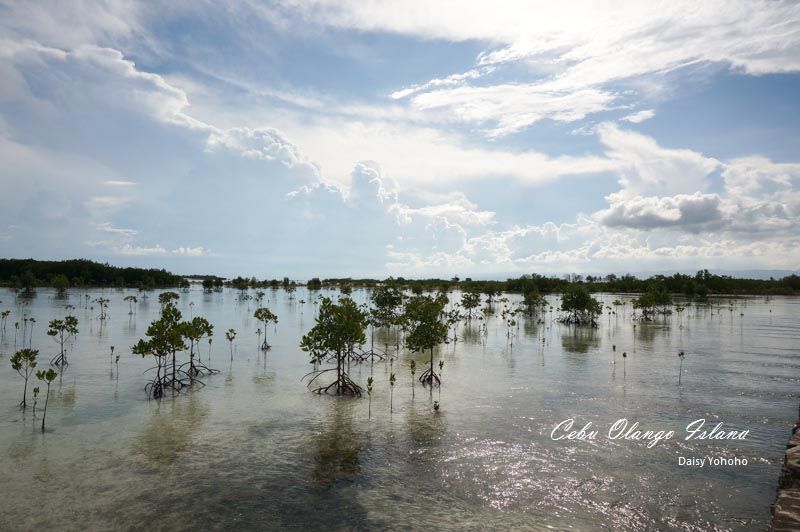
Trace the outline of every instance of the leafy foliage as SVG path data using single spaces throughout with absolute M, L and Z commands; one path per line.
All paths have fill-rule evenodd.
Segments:
M 602 313 L 602 303 L 592 297 L 586 288 L 580 285 L 576 285 L 568 288 L 561 296 L 561 310 L 568 313 L 568 314 L 560 320 L 565 323 L 580 324 L 588 324 L 596 326 L 596 317 Z

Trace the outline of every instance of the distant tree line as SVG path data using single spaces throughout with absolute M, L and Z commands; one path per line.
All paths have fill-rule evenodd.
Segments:
M 304 283 L 309 290 L 318 290 L 324 287 L 336 287 L 348 293 L 354 288 L 366 288 L 387 285 L 409 290 L 416 294 L 436 291 L 445 292 L 456 288 L 462 291 L 486 294 L 491 297 L 506 292 L 530 294 L 565 293 L 570 287 L 581 286 L 589 292 L 643 293 L 655 291 L 699 299 L 716 294 L 747 295 L 792 295 L 800 292 L 800 276 L 794 274 L 778 279 L 745 279 L 711 273 L 707 270 L 700 270 L 694 276 L 677 273 L 669 276 L 656 275 L 643 280 L 630 274 L 619 276 L 612 274 L 601 276 L 570 274 L 559 276 L 546 276 L 533 273 L 505 280 L 440 279 L 408 279 L 401 277 L 392 277 L 382 280 L 366 278 L 313 278 Z M 62 291 L 72 287 L 129 287 L 145 289 L 175 287 L 188 288 L 188 279 L 163 270 L 113 266 L 84 259 L 57 261 L 39 261 L 31 259 L 0 259 L 0 285 L 31 292 L 36 286 L 50 286 Z M 285 277 L 281 279 L 262 279 L 238 276 L 228 280 L 212 275 L 194 275 L 190 279 L 201 280 L 205 291 L 219 291 L 225 286 L 243 291 L 252 288 L 281 288 L 292 291 L 303 284 Z
M 655 291 L 701 299 L 714 294 L 751 295 L 792 295 L 800 292 L 800 276 L 794 274 L 778 279 L 745 279 L 713 274 L 706 270 L 700 270 L 694 275 L 676 273 L 670 276 L 658 275 L 643 279 L 628 274 L 620 276 L 612 274 L 603 277 L 599 276 L 570 274 L 559 277 L 536 274 L 527 274 L 506 281 L 461 279 L 455 278 L 448 280 L 391 278 L 381 281 L 370 279 L 324 279 L 319 285 L 329 286 L 371 287 L 381 284 L 392 284 L 419 293 L 430 291 L 446 291 L 455 288 L 468 292 L 484 293 L 491 296 L 506 292 L 528 294 L 565 293 L 570 287 L 581 286 L 590 292 L 643 293 Z
M 171 287 L 183 287 L 189 283 L 184 278 L 170 273 L 163 269 L 148 269 L 128 267 L 119 267 L 84 259 L 57 261 L 41 261 L 30 259 L 0 259 L 0 285 L 29 292 L 39 286 L 50 286 L 62 291 L 68 288 L 93 287 L 127 287 L 149 289 Z

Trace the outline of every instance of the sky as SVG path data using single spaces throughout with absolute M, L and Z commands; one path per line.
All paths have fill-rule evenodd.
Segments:
M 25 2 L 0 0 L 0 256 L 46 259 L 90 258 L 114 264 L 161 267 L 180 273 L 306 278 L 314 276 L 499 277 L 535 272 L 544 274 L 800 268 L 800 3 L 773 1 L 612 2 L 295 0 L 165 1 L 90 0 Z

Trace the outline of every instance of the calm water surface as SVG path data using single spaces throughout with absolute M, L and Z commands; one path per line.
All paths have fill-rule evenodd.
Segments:
M 629 297 L 599 295 L 609 306 L 615 297 L 629 302 L 593 330 L 558 325 L 555 313 L 545 313 L 543 323 L 522 319 L 510 338 L 498 311 L 481 335 L 482 320 L 458 329 L 459 339 L 435 352 L 445 361 L 441 391 L 413 386 L 408 362 L 416 356 L 419 376 L 427 358 L 401 351 L 392 366 L 397 375 L 390 413 L 389 362 L 352 366 L 351 376 L 363 385 L 370 374 L 376 379 L 369 416 L 369 401 L 312 395 L 299 379 L 311 368 L 298 340 L 313 324 L 315 294 L 266 290 L 267 304 L 281 320 L 267 331 L 272 348 L 265 356 L 257 350 L 255 302 L 238 301 L 238 291 L 204 294 L 198 288 L 181 295 L 179 306 L 185 317 L 203 315 L 216 327 L 213 345 L 201 344 L 202 361 L 220 370 L 198 391 L 159 401 L 148 401 L 143 391 L 151 361 L 129 353 L 159 310 L 156 291 L 129 311 L 123 297 L 138 292 L 88 291 L 89 299 L 110 298 L 110 320 L 99 322 L 96 309 L 85 308 L 85 292 L 73 292 L 65 302 L 44 288 L 27 303 L 0 289 L 0 309 L 11 309 L 0 350 L 0 530 L 207 529 L 331 528 L 336 529 L 460 529 L 755 530 L 767 528 L 785 443 L 798 412 L 800 300 L 791 298 L 748 298 L 701 307 L 633 328 Z M 64 316 L 66 303 L 75 304 L 80 333 L 69 349 L 70 366 L 52 388 L 46 433 L 40 432 L 31 410 L 19 411 L 23 382 L 7 361 L 14 348 L 14 321 L 21 322 L 16 344 L 22 344 L 23 315 L 35 317 L 31 343 L 41 351 L 40 369 L 58 350 L 46 331 L 47 321 Z M 610 440 L 603 435 L 619 417 L 638 422 L 646 429 L 676 430 L 676 437 L 649 450 L 643 442 Z M 724 422 L 728 428 L 751 431 L 746 441 L 683 441 L 684 426 L 698 418 Z M 567 418 L 593 424 L 602 434 L 593 442 L 551 441 L 553 426 Z M 747 457 L 748 466 L 678 467 L 678 456 Z M 239 331 L 232 362 L 224 331 L 230 327 Z M 682 384 L 678 385 L 679 350 L 686 351 Z M 118 373 L 111 363 L 111 345 L 120 356 Z M 375 345 L 396 341 L 377 332 Z M 355 291 L 354 299 L 365 301 L 369 292 Z

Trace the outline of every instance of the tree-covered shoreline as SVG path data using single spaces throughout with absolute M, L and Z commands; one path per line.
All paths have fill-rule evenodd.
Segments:
M 119 267 L 84 259 L 77 259 L 57 261 L 43 261 L 32 259 L 0 259 L 0 285 L 16 289 L 27 290 L 38 287 L 51 287 L 61 290 L 71 288 L 108 287 L 153 289 L 158 288 L 179 287 L 188 283 L 184 277 L 170 273 L 163 269 L 126 267 Z
M 672 294 L 701 299 L 713 295 L 800 295 L 800 276 L 794 274 L 778 279 L 750 279 L 714 274 L 705 269 L 694 274 L 655 275 L 647 278 L 638 278 L 632 275 L 585 276 L 574 274 L 547 276 L 533 273 L 505 280 L 444 279 L 408 279 L 401 277 L 390 277 L 386 279 L 321 278 L 315 277 L 305 282 L 283 279 L 261 279 L 239 276 L 226 281 L 221 277 L 213 275 L 177 275 L 163 269 L 126 267 L 119 267 L 86 259 L 55 261 L 42 261 L 31 259 L 0 259 L 0 286 L 27 291 L 40 287 L 52 287 L 62 291 L 71 288 L 107 287 L 148 289 L 163 288 L 187 288 L 190 280 L 202 281 L 206 291 L 218 290 L 225 286 L 243 290 L 250 288 L 269 288 L 306 286 L 313 291 L 325 287 L 366 288 L 389 284 L 418 293 L 456 289 L 468 292 L 495 294 L 505 292 L 527 294 L 533 292 L 546 293 L 563 293 L 573 286 L 582 286 L 591 293 L 602 292 L 638 294 L 658 289 Z

